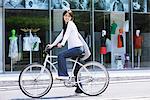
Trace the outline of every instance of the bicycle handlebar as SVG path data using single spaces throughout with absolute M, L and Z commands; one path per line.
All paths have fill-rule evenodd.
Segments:
M 52 48 L 48 48 L 48 46 L 46 46 L 44 50 L 45 53 L 48 54 L 51 52 L 49 51 L 56 47 L 58 46 L 53 46 Z

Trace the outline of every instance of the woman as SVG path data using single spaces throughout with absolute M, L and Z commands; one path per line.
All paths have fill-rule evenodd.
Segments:
M 77 28 L 74 22 L 73 21 L 73 12 L 70 10 L 66 11 L 64 11 L 63 16 L 63 27 L 61 32 L 56 39 L 52 44 L 48 44 L 48 47 L 51 48 L 54 46 L 57 46 L 59 48 L 63 47 L 66 43 L 67 41 L 68 43 L 68 50 L 62 51 L 62 52 L 58 54 L 58 75 L 57 79 L 68 79 L 69 77 L 66 65 L 66 58 L 72 58 L 76 57 L 80 55 L 84 52 L 85 52 L 85 55 L 82 60 L 83 60 L 87 59 L 90 55 L 89 49 L 87 45 L 79 33 Z M 76 66 L 74 74 L 75 76 L 75 80 L 78 80 L 76 79 L 77 73 L 80 67 L 78 66 Z M 77 89 L 74 91 L 77 93 L 82 93 L 82 92 L 77 85 Z

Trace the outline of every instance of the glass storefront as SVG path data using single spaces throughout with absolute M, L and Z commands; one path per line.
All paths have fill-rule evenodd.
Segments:
M 31 9 L 33 10 L 21 9 L 6 9 L 5 12 L 5 43 L 6 47 L 5 52 L 5 70 L 8 71 L 11 69 L 11 71 L 14 70 L 21 70 L 26 65 L 34 62 L 41 63 L 42 61 L 43 52 L 42 52 L 46 43 L 48 43 L 49 35 L 49 15 L 48 10 L 37 10 Z M 33 43 L 34 41 L 34 45 Z
M 27 64 L 34 63 L 42 63 L 45 56 L 43 52 L 45 45 L 50 42 L 54 41 L 54 40 L 60 32 L 62 28 L 62 14 L 64 10 L 68 10 L 70 7 L 73 12 L 75 17 L 74 21 L 77 26 L 79 31 L 91 49 L 92 55 L 89 60 L 93 59 L 103 64 L 108 68 L 113 69 L 125 69 L 146 68 L 150 67 L 150 46 L 149 42 L 150 38 L 150 0 L 101 0 L 1 0 L 4 2 L 0 2 L 0 45 L 5 45 L 5 48 L 0 48 L 0 65 L 5 67 L 0 67 L 0 71 L 19 71 L 23 69 Z M 56 55 L 63 49 L 67 49 L 66 45 L 64 48 L 60 49 L 55 48 L 52 53 Z M 4 61 L 4 64 L 1 62 Z

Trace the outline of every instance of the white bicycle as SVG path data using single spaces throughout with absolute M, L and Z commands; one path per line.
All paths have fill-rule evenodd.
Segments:
M 64 81 L 64 85 L 67 87 L 74 87 L 77 83 L 79 87 L 83 92 L 85 94 L 91 96 L 96 96 L 104 92 L 108 86 L 109 82 L 109 74 L 105 67 L 106 66 L 104 66 L 98 62 L 94 61 L 87 62 L 86 64 L 81 64 L 83 63 L 78 62 L 80 57 L 77 57 L 75 60 L 71 59 L 67 59 L 67 66 L 72 66 L 72 70 L 70 75 L 68 76 L 70 77 L 67 81 L 61 80 Z M 47 94 L 50 90 L 52 86 L 54 78 L 53 69 L 57 74 L 57 69 L 56 64 L 57 66 L 57 62 L 56 60 L 57 56 L 53 56 L 49 55 L 49 53 L 47 49 L 46 50 L 46 54 L 47 54 L 44 62 L 43 65 L 34 63 L 26 66 L 21 72 L 19 76 L 19 86 L 22 92 L 26 95 L 33 98 L 39 98 Z M 77 64 L 81 67 L 78 72 L 77 77 L 77 81 L 75 81 L 74 77 L 74 73 L 73 75 L 76 65 Z M 49 69 L 47 66 L 48 62 L 50 64 Z M 55 61 L 52 60 L 55 59 Z

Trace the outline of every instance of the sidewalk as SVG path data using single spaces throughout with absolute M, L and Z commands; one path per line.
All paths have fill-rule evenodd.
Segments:
M 150 79 L 150 70 L 139 69 L 137 70 L 121 70 L 115 71 L 117 70 L 113 71 L 109 71 L 110 81 L 110 82 L 113 81 L 118 81 L 131 80 L 135 80 L 146 79 Z M 18 85 L 19 73 L 20 72 L 15 72 L 17 73 L 10 73 L 0 74 L 0 87 L 7 86 L 14 86 Z M 53 74 L 56 75 L 56 73 Z

